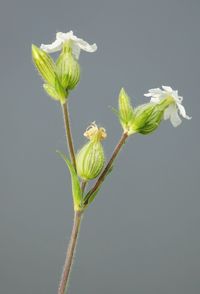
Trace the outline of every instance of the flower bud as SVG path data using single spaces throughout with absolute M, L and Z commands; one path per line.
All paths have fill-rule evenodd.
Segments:
M 54 62 L 50 56 L 45 52 L 34 45 L 32 45 L 32 55 L 33 61 L 38 71 L 44 80 L 46 82 L 50 85 L 54 87 L 56 74 L 55 73 L 55 66 Z
M 71 42 L 69 39 L 63 46 L 62 52 L 61 53 L 57 60 L 56 65 L 56 71 L 60 82 L 64 89 L 71 90 L 77 85 L 80 79 L 80 67 L 78 63 L 74 57 L 73 56 L 72 51 Z
M 103 146 L 102 148 L 101 140 L 105 139 L 107 135 L 105 129 L 103 128 L 98 128 L 94 121 L 94 123 L 89 126 L 84 134 L 84 136 L 88 138 L 89 142 L 85 144 L 82 148 L 78 153 L 76 157 L 77 170 L 78 176 L 87 181 L 95 178 L 99 175 L 103 168 L 105 160 Z
M 130 124 L 131 125 L 134 118 L 134 113 L 133 108 L 130 102 L 130 98 L 129 97 L 123 88 L 122 88 L 119 95 L 119 119 L 123 129 L 124 129 L 125 132 L 129 132 L 130 128 Z

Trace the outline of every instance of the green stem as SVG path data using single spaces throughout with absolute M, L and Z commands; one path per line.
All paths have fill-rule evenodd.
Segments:
M 84 192 L 88 182 L 83 180 L 81 183 L 81 188 L 83 194 Z
M 74 255 L 76 246 L 77 244 L 78 236 L 80 228 L 81 221 L 83 214 L 83 212 L 81 211 L 75 211 L 74 214 L 74 221 L 71 236 L 67 250 L 66 258 L 64 266 L 58 291 L 58 294 L 65 294 L 66 289 L 69 281 L 69 277 L 73 262 Z
M 70 121 L 69 115 L 67 102 L 63 103 L 65 104 L 61 104 L 62 108 L 64 122 L 66 135 L 68 146 L 69 151 L 71 160 L 73 164 L 75 170 L 76 172 L 76 163 L 74 147 L 73 142 L 72 136 L 71 132 Z

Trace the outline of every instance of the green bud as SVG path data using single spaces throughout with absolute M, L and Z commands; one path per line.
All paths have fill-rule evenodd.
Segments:
M 55 66 L 54 62 L 50 56 L 45 52 L 36 46 L 34 45 L 32 45 L 32 56 L 34 64 L 40 74 L 44 80 L 46 82 L 50 85 L 54 87 L 56 74 L 55 73 Z
M 62 52 L 61 53 L 57 60 L 56 65 L 56 71 L 61 84 L 62 85 L 64 89 L 71 90 L 75 88 L 75 87 L 78 83 L 80 79 L 80 67 L 78 63 L 72 54 L 71 41 L 67 41 L 63 46 Z
M 129 97 L 123 88 L 122 88 L 119 95 L 119 119 L 123 129 L 124 129 L 125 132 L 129 132 L 130 128 L 131 125 L 134 118 L 134 111 L 130 101 L 130 99 Z
M 98 128 L 96 124 L 92 123 L 88 128 L 84 134 L 90 141 L 82 147 L 82 148 L 78 153 L 76 157 L 77 170 L 78 176 L 87 181 L 95 178 L 99 175 L 103 168 L 105 161 L 104 151 L 101 143 L 102 142 L 100 141 L 107 137 L 106 132 L 104 128 Z

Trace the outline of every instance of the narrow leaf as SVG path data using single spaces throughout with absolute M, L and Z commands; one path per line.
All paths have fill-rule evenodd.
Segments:
M 67 165 L 70 172 L 71 177 L 72 189 L 73 198 L 74 204 L 74 208 L 76 211 L 81 209 L 82 207 L 82 193 L 78 177 L 71 162 L 68 160 L 65 154 L 59 151 L 57 151 L 57 152 L 65 162 Z

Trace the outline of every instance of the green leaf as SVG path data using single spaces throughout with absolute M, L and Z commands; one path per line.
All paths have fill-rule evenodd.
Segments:
M 80 210 L 84 207 L 83 206 L 82 199 L 83 201 L 82 193 L 78 177 L 72 164 L 67 158 L 65 154 L 59 151 L 57 151 L 57 152 L 65 162 L 67 165 L 70 172 L 71 178 L 72 188 L 72 192 L 74 204 L 74 207 L 75 211 Z

